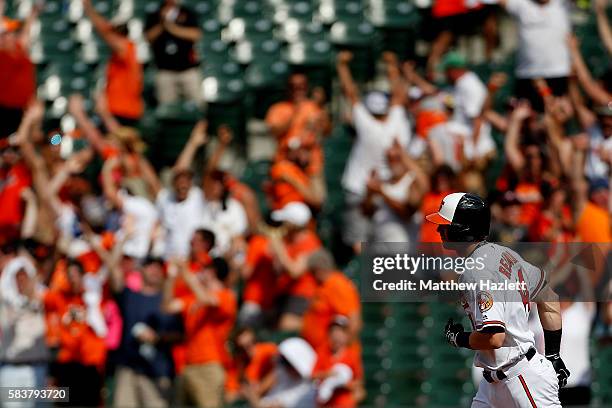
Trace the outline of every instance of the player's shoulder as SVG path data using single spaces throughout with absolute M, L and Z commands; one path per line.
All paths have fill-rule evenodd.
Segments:
M 479 265 L 484 265 L 481 269 L 490 271 L 495 270 L 501 258 L 504 251 L 504 247 L 500 245 L 493 243 L 488 242 L 484 242 L 477 247 L 470 256 L 477 261 Z

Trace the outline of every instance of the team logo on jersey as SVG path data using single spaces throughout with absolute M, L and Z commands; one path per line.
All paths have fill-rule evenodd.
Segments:
M 493 299 L 491 295 L 487 292 L 482 291 L 478 293 L 477 298 L 479 309 L 481 313 L 483 313 L 491 309 L 493 305 Z

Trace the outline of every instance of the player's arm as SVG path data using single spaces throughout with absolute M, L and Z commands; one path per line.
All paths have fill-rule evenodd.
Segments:
M 557 375 L 560 387 L 564 387 L 570 374 L 560 356 L 560 346 L 562 334 L 562 321 L 561 312 L 558 295 L 552 289 L 549 285 L 545 285 L 540 291 L 535 299 L 541 324 L 544 332 L 545 346 L 545 357 L 552 363 Z
M 464 331 L 463 325 L 459 323 L 456 323 L 450 318 L 445 328 L 445 335 L 448 342 L 455 347 L 461 347 L 476 350 L 488 350 L 499 349 L 503 344 L 505 340 L 505 331 L 503 327 L 499 326 L 484 327 L 480 330 L 472 332 L 468 332 Z

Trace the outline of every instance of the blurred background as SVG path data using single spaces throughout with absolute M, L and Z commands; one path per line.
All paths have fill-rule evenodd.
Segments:
M 453 191 L 470 191 L 487 198 L 493 213 L 491 242 L 554 242 L 552 285 L 576 302 L 563 302 L 564 335 L 561 354 L 573 376 L 561 395 L 563 405 L 612 406 L 611 304 L 587 302 L 589 288 L 611 289 L 607 261 L 591 265 L 588 274 L 566 260 L 567 243 L 595 243 L 607 257 L 610 238 L 610 163 L 612 159 L 611 16 L 607 0 L 505 0 L 499 1 L 409 0 L 0 0 L 0 387 L 70 386 L 70 406 L 468 407 L 482 375 L 472 368 L 473 351 L 449 347 L 442 332 L 448 317 L 468 323 L 459 304 L 390 302 L 368 303 L 359 300 L 361 242 L 405 242 L 417 251 L 419 242 L 440 242 L 434 226 L 424 224 L 424 215 L 438 210 L 442 197 Z M 542 348 L 539 322 L 533 323 L 537 346 Z M 35 406 L 30 401 L 5 406 Z

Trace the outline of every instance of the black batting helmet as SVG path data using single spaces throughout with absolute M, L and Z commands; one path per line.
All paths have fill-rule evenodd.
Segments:
M 440 225 L 447 225 L 448 227 L 439 230 L 443 236 L 443 241 L 456 242 L 476 242 L 484 240 L 488 236 L 489 232 L 491 218 L 490 209 L 484 200 L 478 196 L 470 193 L 453 193 L 446 196 L 442 201 L 439 211 L 426 216 L 427 221 Z

